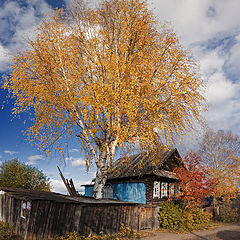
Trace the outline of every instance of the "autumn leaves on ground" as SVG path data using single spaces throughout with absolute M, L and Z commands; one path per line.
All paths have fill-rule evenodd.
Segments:
M 87 171 L 91 164 L 95 163 L 97 170 L 93 194 L 95 198 L 101 198 L 104 185 L 116 155 L 126 155 L 132 152 L 148 151 L 172 146 L 180 141 L 183 136 L 197 125 L 207 128 L 203 123 L 202 113 L 207 109 L 203 94 L 205 83 L 201 78 L 199 67 L 193 56 L 183 48 L 173 30 L 166 24 L 160 24 L 144 0 L 113 0 L 103 1 L 94 7 L 81 0 L 75 0 L 69 9 L 57 10 L 46 16 L 37 29 L 34 38 L 28 41 L 27 49 L 18 53 L 13 59 L 9 74 L 6 78 L 4 86 L 15 99 L 15 107 L 12 112 L 17 115 L 27 111 L 33 113 L 32 126 L 25 132 L 31 144 L 36 144 L 50 158 L 57 152 L 63 159 L 67 154 L 66 144 L 71 138 L 79 142 L 79 148 L 86 160 Z M 229 132 L 207 130 L 198 151 L 188 153 L 183 159 L 184 166 L 174 170 L 179 178 L 182 191 L 179 197 L 183 208 L 195 209 L 200 208 L 204 197 L 212 195 L 215 207 L 222 201 L 229 203 L 230 199 L 235 197 L 239 189 L 239 156 L 240 142 L 238 137 Z

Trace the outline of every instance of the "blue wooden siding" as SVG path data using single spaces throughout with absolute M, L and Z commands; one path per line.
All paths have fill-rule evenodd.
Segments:
M 93 186 L 85 186 L 85 196 L 90 197 L 94 196 L 93 195 Z
M 125 201 L 134 202 L 139 203 L 146 204 L 146 187 L 144 183 L 138 182 L 129 182 L 125 183 L 122 183 L 112 184 L 112 186 L 114 190 L 118 196 L 120 200 Z M 93 186 L 85 186 L 85 196 L 92 196 L 93 192 Z M 116 195 L 113 192 L 113 199 L 117 199 Z
M 113 189 L 114 189 L 118 196 L 120 200 L 125 201 L 140 203 L 146 204 L 146 187 L 144 183 L 142 183 L 136 182 L 138 183 L 131 182 L 127 182 L 129 183 L 124 183 L 112 184 Z M 117 199 L 117 197 L 113 193 L 114 197 L 112 198 Z

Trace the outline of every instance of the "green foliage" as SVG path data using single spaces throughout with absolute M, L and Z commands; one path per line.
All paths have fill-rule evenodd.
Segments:
M 70 233 L 65 236 L 56 237 L 55 240 L 126 240 L 135 238 L 139 238 L 139 234 L 136 233 L 131 230 L 132 229 L 123 225 L 125 224 L 121 224 L 121 227 L 119 232 L 115 234 L 96 235 L 93 236 L 91 233 L 88 237 L 82 237 L 77 234 L 78 233 L 72 232 Z
M 19 237 L 18 236 L 14 234 L 12 227 L 7 223 L 3 222 L 0 222 L 0 240 L 12 240 L 19 239 Z
M 183 225 L 183 210 L 181 209 L 179 205 L 175 205 L 174 202 L 170 201 L 171 202 L 163 202 L 160 209 L 159 213 L 159 217 L 160 227 L 169 229 L 174 230 L 176 230 L 182 227 Z
M 220 213 L 216 218 L 217 221 L 226 222 L 226 223 L 237 222 L 240 220 L 240 215 L 239 217 L 238 209 L 236 208 L 230 208 L 232 207 L 228 204 L 223 204 L 225 205 L 220 206 Z
M 181 208 L 178 204 L 174 204 L 174 202 L 172 201 L 168 201 L 163 203 L 162 204 L 159 213 L 159 219 L 160 227 L 176 231 L 188 231 L 196 229 L 200 229 L 205 225 L 209 223 L 211 216 L 211 214 L 204 212 L 203 213 L 200 209 L 196 209 L 192 210 L 188 209 L 185 210 Z
M 193 218 L 193 229 L 197 229 L 201 228 L 201 226 L 209 224 L 211 217 L 212 219 L 212 214 L 207 212 L 204 212 L 200 209 L 197 209 L 189 211 Z
M 50 185 L 49 180 L 41 171 L 36 168 L 26 165 L 20 162 L 16 159 L 15 159 L 8 161 L 4 162 L 0 168 L 0 186 L 5 187 L 19 188 L 26 189 L 45 191 L 50 191 Z

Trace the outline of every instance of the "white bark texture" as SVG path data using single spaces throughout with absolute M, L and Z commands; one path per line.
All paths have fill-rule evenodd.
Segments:
M 103 189 L 107 179 L 107 164 L 106 164 L 109 157 L 107 148 L 105 147 L 100 150 L 99 157 L 98 159 L 95 159 L 96 164 L 97 168 L 96 177 L 93 192 L 93 197 L 97 199 L 101 199 L 102 197 Z

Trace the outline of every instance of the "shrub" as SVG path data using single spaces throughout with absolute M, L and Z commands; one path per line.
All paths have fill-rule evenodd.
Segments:
M 211 218 L 211 214 L 209 213 L 204 212 L 199 209 L 190 210 L 190 209 L 185 210 L 181 208 L 178 204 L 174 204 L 174 202 L 170 201 L 171 202 L 166 202 L 162 203 L 159 213 L 159 219 L 160 227 L 172 230 L 187 231 L 198 229 L 202 228 L 204 225 L 208 224 Z
M 159 219 L 160 227 L 172 230 L 177 230 L 183 227 L 183 210 L 177 204 L 175 205 L 173 201 L 167 202 L 168 201 L 164 202 L 163 202 L 160 209 L 158 219 Z
M 9 224 L 4 222 L 0 222 L 0 240 L 12 240 L 19 239 L 19 237 L 15 234 L 14 233 L 12 228 Z
M 217 221 L 225 222 L 227 223 L 234 222 L 238 222 L 240 219 L 240 217 L 238 213 L 238 209 L 236 208 L 230 208 L 232 207 L 228 204 L 225 204 L 220 207 L 220 213 L 216 218 Z
M 191 215 L 193 220 L 192 221 L 192 226 L 190 230 L 197 229 L 201 228 L 201 227 L 206 225 L 209 224 L 211 217 L 212 219 L 212 214 L 207 212 L 204 212 L 200 209 L 195 209 L 193 210 L 188 210 L 188 211 Z
M 56 237 L 55 240 L 126 240 L 135 238 L 139 238 L 139 234 L 136 233 L 131 230 L 132 229 L 123 225 L 125 224 L 121 224 L 121 227 L 119 232 L 115 234 L 96 235 L 93 236 L 91 233 L 88 237 L 82 237 L 77 234 L 78 233 L 72 232 L 70 233 L 65 236 Z

